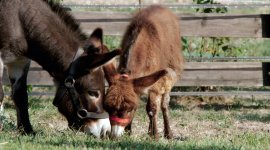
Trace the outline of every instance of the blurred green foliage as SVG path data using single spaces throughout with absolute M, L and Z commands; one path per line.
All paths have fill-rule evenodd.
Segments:
M 196 8 L 196 12 L 205 13 L 227 13 L 228 11 L 229 10 L 225 7 L 220 7 L 222 8 Z M 219 3 L 214 2 L 214 0 L 193 0 L 193 3 L 200 4 L 221 4 Z
M 64 0 L 52 0 L 53 2 L 58 3 L 62 2 Z
M 206 38 L 208 37 L 203 37 L 195 41 L 193 41 L 187 38 L 182 38 L 183 48 L 185 56 L 190 57 L 205 57 L 209 58 L 214 57 L 236 57 L 240 54 L 242 53 L 242 49 L 236 46 L 232 45 L 231 46 L 230 38 L 226 37 L 212 37 Z M 198 13 L 227 13 L 228 9 L 225 7 L 220 7 L 218 8 L 197 8 L 194 10 Z M 194 3 L 199 4 L 220 4 L 215 2 L 214 1 L 214 0 L 193 0 Z

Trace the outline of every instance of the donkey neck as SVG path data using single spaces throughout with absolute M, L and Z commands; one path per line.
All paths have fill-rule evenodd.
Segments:
M 68 72 L 70 65 L 75 57 L 77 50 L 78 49 L 73 49 L 73 51 L 69 51 L 57 50 L 55 48 L 55 51 L 48 51 L 48 49 L 45 49 L 40 46 L 33 44 L 29 44 L 28 52 L 26 55 L 26 56 L 35 61 L 40 65 L 41 65 L 44 70 L 45 70 L 53 77 L 57 80 L 59 80 L 59 81 L 64 79 Z
M 26 35 L 28 44 L 28 49 L 25 54 L 29 58 L 36 61 L 38 63 L 53 76 L 57 80 L 63 80 L 64 77 L 82 41 L 80 41 L 77 34 L 69 28 L 61 18 L 55 13 L 50 9 L 48 5 L 44 5 L 42 1 L 36 1 L 30 0 L 31 4 L 25 1 L 26 6 L 22 8 L 20 12 L 20 17 L 23 18 L 22 21 Z M 39 6 L 41 7 L 34 7 Z

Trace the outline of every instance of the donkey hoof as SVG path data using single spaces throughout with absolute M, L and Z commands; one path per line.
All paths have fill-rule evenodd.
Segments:
M 33 131 L 29 132 L 22 131 L 21 134 L 27 136 L 35 136 L 36 134 L 37 133 Z
M 163 136 L 167 139 L 173 139 L 173 135 L 171 134 Z
M 36 135 L 36 131 L 35 133 L 32 129 L 25 130 L 27 129 L 24 130 L 20 128 L 19 127 L 19 131 L 21 135 L 26 135 L 35 136 Z

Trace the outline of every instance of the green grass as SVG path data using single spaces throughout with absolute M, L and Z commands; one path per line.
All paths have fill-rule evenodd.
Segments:
M 24 136 L 19 134 L 16 129 L 16 117 L 14 105 L 7 96 L 5 99 L 5 113 L 0 116 L 4 126 L 0 134 L 0 149 L 15 149 L 32 150 L 54 149 L 58 150 L 65 149 L 169 149 L 198 150 L 207 150 L 211 149 L 220 150 L 244 150 L 249 149 L 262 150 L 266 150 L 270 149 L 270 100 L 266 97 L 260 99 L 246 98 L 247 99 L 239 98 L 233 99 L 232 103 L 224 103 L 220 102 L 208 103 L 199 106 L 195 104 L 193 107 L 188 107 L 178 102 L 180 98 L 176 98 L 172 101 L 170 113 L 171 126 L 175 137 L 173 140 L 167 140 L 161 137 L 160 140 L 153 140 L 147 135 L 148 121 L 145 110 L 145 101 L 141 101 L 140 106 L 135 116 L 133 127 L 133 136 L 125 136 L 117 140 L 101 139 L 97 139 L 80 132 L 73 131 L 67 128 L 67 123 L 64 117 L 59 114 L 56 107 L 52 106 L 52 98 L 40 97 L 41 98 L 33 97 L 29 99 L 29 110 L 33 127 L 37 134 L 36 136 Z M 241 47 L 243 53 L 242 56 L 270 56 L 270 54 L 267 49 L 270 42 L 266 40 L 238 39 L 233 39 L 230 44 Z M 122 37 L 106 36 L 104 40 L 110 49 L 118 48 Z M 162 136 L 163 127 L 162 122 L 162 116 L 160 113 L 159 118 L 159 128 L 160 136 Z M 196 39 L 191 41 L 196 43 Z
M 110 36 L 106 35 L 108 36 L 104 36 L 104 43 L 107 47 L 108 46 L 109 49 L 112 50 L 120 47 L 121 39 L 121 37 L 119 36 Z
M 82 135 L 78 135 L 74 136 L 74 133 L 70 133 L 66 134 L 51 134 L 51 138 L 45 135 L 38 135 L 34 137 L 26 137 L 16 136 L 4 140 L 9 141 L 6 143 L 3 142 L 0 148 L 5 149 L 60 149 L 118 149 L 184 149 L 225 149 L 229 150 L 236 149 L 240 149 L 240 147 L 232 145 L 233 143 L 229 144 L 225 141 L 220 139 L 215 142 L 208 142 L 212 139 L 205 139 L 205 142 L 201 141 L 197 142 L 195 141 L 185 142 L 165 141 L 159 140 L 161 141 L 155 141 L 143 138 L 141 139 L 134 139 L 126 137 L 118 140 L 113 141 L 109 140 L 100 140 L 89 137 Z
M 241 143 L 237 144 L 230 141 L 227 141 L 221 138 L 205 139 L 200 141 L 196 140 L 179 141 L 175 140 L 170 141 L 162 139 L 158 141 L 152 140 L 146 137 L 137 138 L 123 137 L 120 139 L 114 141 L 106 139 L 95 139 L 86 135 L 77 133 L 70 131 L 66 131 L 61 133 L 46 133 L 38 134 L 34 137 L 28 136 L 21 136 L 14 133 L 2 133 L 0 136 L 1 141 L 0 146 L 1 149 L 28 149 L 26 150 L 35 149 L 35 150 L 42 149 L 103 149 L 206 149 L 224 149 L 228 150 L 241 148 Z M 264 140 L 256 136 L 249 135 L 249 137 L 244 137 L 251 141 L 251 137 L 252 138 L 260 140 Z
M 20 135 L 15 128 L 16 119 L 14 107 L 10 100 L 5 99 L 5 113 L 1 115 L 2 121 L 4 120 L 4 127 L 0 134 L 0 149 L 18 149 L 29 150 L 54 149 L 58 150 L 67 149 L 152 149 L 209 150 L 209 149 L 222 150 L 240 150 L 251 149 L 266 150 L 270 148 L 270 119 L 270 109 L 268 109 L 270 104 L 268 99 L 265 104 L 260 104 L 256 101 L 250 103 L 251 100 L 245 100 L 241 99 L 241 103 L 239 103 L 240 99 L 234 100 L 234 104 L 238 106 L 234 108 L 228 106 L 221 109 L 215 109 L 216 105 L 212 104 L 212 108 L 204 107 L 199 106 L 190 110 L 185 108 L 186 106 L 178 104 L 177 99 L 171 100 L 175 102 L 171 104 L 171 125 L 175 138 L 171 140 L 167 140 L 161 137 L 159 140 L 153 140 L 147 135 L 148 119 L 145 112 L 145 101 L 141 101 L 140 106 L 135 116 L 133 127 L 133 135 L 129 137 L 126 135 L 117 140 L 103 139 L 96 139 L 83 133 L 74 131 L 67 128 L 67 124 L 64 118 L 58 113 L 56 108 L 52 104 L 52 98 L 31 98 L 29 110 L 31 117 L 31 121 L 37 134 L 36 136 L 28 136 Z M 159 121 L 159 132 L 162 137 L 162 118 L 160 114 Z M 256 105 L 256 108 L 250 106 Z

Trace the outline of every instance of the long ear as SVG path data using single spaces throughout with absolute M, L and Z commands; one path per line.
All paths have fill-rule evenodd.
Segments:
M 74 78 L 78 78 L 82 76 L 87 74 L 98 67 L 102 66 L 103 65 L 114 58 L 115 57 L 121 53 L 119 50 L 117 50 L 103 54 L 98 54 L 92 53 L 90 54 L 88 53 L 81 56 L 73 62 L 72 67 L 70 70 L 73 70 L 74 74 L 73 73 Z
M 103 30 L 100 28 L 96 28 L 89 37 L 84 46 L 84 50 L 85 50 L 90 53 L 100 53 L 99 49 L 96 49 L 102 46 L 103 44 Z M 95 49 L 92 48 L 97 48 Z
M 112 61 L 109 62 L 111 63 L 106 63 L 103 67 L 104 72 L 105 76 L 106 79 L 109 85 L 111 85 L 115 80 L 118 74 L 117 70 L 115 66 L 116 65 L 116 61 L 114 60 Z M 105 52 L 109 52 L 108 48 L 106 47 L 103 48 L 103 53 Z M 117 51 L 122 51 L 118 49 L 117 49 Z
M 103 43 L 103 30 L 100 28 L 96 28 L 90 36 L 89 41 L 93 43 L 95 47 L 96 46 L 97 47 L 102 45 Z
M 147 76 L 142 77 L 134 79 L 133 78 L 133 83 L 135 91 L 139 93 L 140 93 L 145 89 L 149 87 L 159 80 L 161 78 L 165 76 L 168 72 L 167 70 L 161 70 L 156 72 L 155 72 Z

